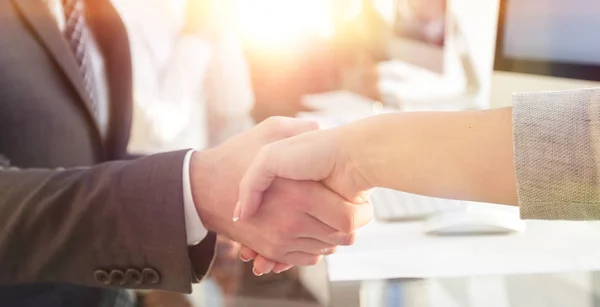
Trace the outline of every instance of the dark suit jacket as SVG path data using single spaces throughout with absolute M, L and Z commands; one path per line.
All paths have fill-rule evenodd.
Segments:
M 0 167 L 0 285 L 19 286 L 34 283 L 67 283 L 96 287 L 156 288 L 184 292 L 191 292 L 191 283 L 203 277 L 209 268 L 214 254 L 214 234 L 210 234 L 198 247 L 187 250 L 182 190 L 182 170 L 185 151 L 160 154 L 127 161 L 126 146 L 128 142 L 132 108 L 132 74 L 128 38 L 123 24 L 108 0 L 87 0 L 88 20 L 105 59 L 110 101 L 110 124 L 107 137 L 103 139 L 90 109 L 81 75 L 70 49 L 42 0 L 0 0 L 0 155 L 5 167 Z M 0 288 L 0 306 L 4 291 Z

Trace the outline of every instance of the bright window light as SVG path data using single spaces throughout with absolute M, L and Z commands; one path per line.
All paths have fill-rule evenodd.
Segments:
M 302 38 L 311 36 L 315 37 L 330 38 L 334 33 L 332 9 L 333 5 L 332 1 L 322 0 L 236 0 L 236 18 L 242 36 L 251 43 L 268 47 L 273 47 L 292 44 Z

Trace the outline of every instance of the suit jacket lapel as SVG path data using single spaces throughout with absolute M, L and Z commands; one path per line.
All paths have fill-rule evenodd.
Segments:
M 121 159 L 127 155 L 127 146 L 130 134 L 132 117 L 133 97 L 133 87 L 132 64 L 129 41 L 126 28 L 115 8 L 109 0 L 86 1 L 87 12 L 86 17 L 90 28 L 100 48 L 104 58 L 106 76 L 109 89 L 110 111 L 110 123 L 106 140 L 108 159 Z
M 36 0 L 13 0 L 13 2 L 22 14 L 33 30 L 42 44 L 51 55 L 64 73 L 80 97 L 80 101 L 88 114 L 100 138 L 99 127 L 93 112 L 80 70 L 69 46 L 59 29 L 47 6 L 42 1 Z

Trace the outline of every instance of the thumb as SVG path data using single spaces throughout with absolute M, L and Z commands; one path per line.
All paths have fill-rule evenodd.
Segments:
M 246 219 L 254 215 L 260 206 L 262 199 L 262 194 L 266 191 L 273 181 L 279 174 L 277 173 L 279 163 L 280 155 L 273 155 L 270 149 L 272 146 L 266 145 L 261 149 L 248 169 L 240 184 L 239 200 L 235 207 L 233 219 L 235 221 Z M 267 123 L 266 125 L 270 130 L 274 127 L 281 133 L 280 138 L 288 138 L 319 129 L 319 125 L 317 121 L 282 117 L 276 117 L 271 119 L 272 125 Z
M 283 138 L 287 138 L 295 136 L 316 130 L 320 130 L 320 126 L 318 122 L 313 120 L 292 118 L 288 118 L 284 117 L 279 120 L 280 125 L 279 129 L 282 133 Z
M 262 201 L 263 194 L 269 187 L 277 175 L 276 170 L 277 170 L 278 158 L 276 155 L 269 155 L 268 146 L 260 150 L 258 154 L 248 169 L 240 183 L 239 198 L 234 214 L 234 221 L 247 219 L 254 215 L 259 208 Z

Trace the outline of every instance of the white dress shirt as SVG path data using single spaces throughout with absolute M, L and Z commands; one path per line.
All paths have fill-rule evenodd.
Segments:
M 92 32 L 90 32 L 90 43 L 88 51 L 92 62 L 92 67 L 97 97 L 97 103 L 98 121 L 101 134 L 104 138 L 108 129 L 110 103 L 108 100 L 108 91 L 104 61 Z M 206 237 L 208 230 L 204 227 L 198 214 L 193 200 L 190 179 L 190 162 L 193 151 L 190 150 L 185 157 L 183 165 L 182 177 L 183 188 L 184 206 L 187 240 L 188 245 L 196 245 Z M 61 32 L 64 32 L 65 26 L 65 19 L 61 0 L 45 0 Z

